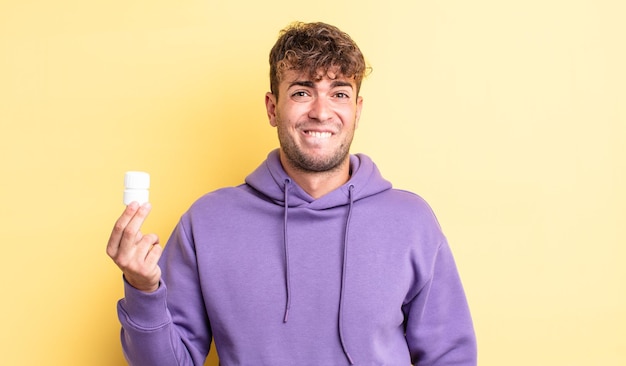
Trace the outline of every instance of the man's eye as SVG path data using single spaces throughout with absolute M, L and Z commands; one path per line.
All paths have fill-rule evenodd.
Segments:
M 351 100 L 351 95 L 347 93 L 343 92 L 337 92 L 336 94 L 335 92 L 334 99 L 339 103 L 349 103 Z
M 294 93 L 291 95 L 294 97 L 306 97 L 307 95 L 307 93 L 303 91 L 299 91 Z

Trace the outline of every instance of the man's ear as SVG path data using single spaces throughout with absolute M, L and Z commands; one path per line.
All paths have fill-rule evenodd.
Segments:
M 276 97 L 273 93 L 269 92 L 267 92 L 265 96 L 265 101 L 266 109 L 270 125 L 274 127 L 278 126 L 277 125 L 276 120 L 276 107 L 277 101 Z
M 363 97 L 358 95 L 356 104 L 355 123 L 355 129 L 358 128 L 360 118 L 363 104 Z

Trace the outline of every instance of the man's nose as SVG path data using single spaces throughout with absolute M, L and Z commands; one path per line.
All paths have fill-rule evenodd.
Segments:
M 332 114 L 332 110 L 330 105 L 330 101 L 323 97 L 316 97 L 314 101 L 312 102 L 311 107 L 309 113 L 309 118 L 316 120 L 320 122 L 324 122 L 331 118 Z

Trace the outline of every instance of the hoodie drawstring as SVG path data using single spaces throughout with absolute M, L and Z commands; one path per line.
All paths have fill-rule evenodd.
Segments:
M 285 274 L 286 296 L 286 301 L 284 317 L 283 321 L 285 324 L 288 320 L 289 311 L 291 303 L 290 275 L 288 243 L 288 224 L 287 226 L 288 218 L 288 199 L 291 180 L 289 179 L 285 179 L 284 200 L 284 238 L 283 242 L 284 246 L 285 266 Z
M 354 186 L 350 185 L 348 190 L 349 196 L 349 207 L 346 222 L 343 245 L 342 271 L 341 278 L 340 296 L 339 303 L 338 328 L 340 341 L 343 351 L 350 365 L 355 365 L 348 351 L 344 340 L 343 331 L 343 315 L 344 293 L 346 278 L 346 272 L 347 262 L 349 229 L 354 201 L 353 192 Z M 291 304 L 291 296 L 289 256 L 288 233 L 288 204 L 289 190 L 291 187 L 291 180 L 287 178 L 284 181 L 285 184 L 284 189 L 284 238 L 283 242 L 284 246 L 285 272 L 286 300 L 285 310 L 283 322 L 287 324 L 289 312 Z
M 338 323 L 340 342 L 343 349 L 345 355 L 351 365 L 355 364 L 354 363 L 348 351 L 344 340 L 343 331 L 343 313 L 344 297 L 344 293 L 346 278 L 347 257 L 348 251 L 348 240 L 349 228 L 352 212 L 353 207 L 354 199 L 353 195 L 354 185 L 349 185 L 349 208 L 345 227 L 343 255 L 342 272 L 340 295 L 339 310 L 339 316 Z

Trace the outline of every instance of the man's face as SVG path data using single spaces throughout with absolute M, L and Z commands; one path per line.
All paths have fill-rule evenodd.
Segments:
M 336 169 L 348 161 L 349 149 L 359 120 L 362 107 L 362 98 L 357 96 L 357 90 L 354 80 L 330 73 L 318 80 L 314 80 L 305 73 L 289 70 L 284 72 L 278 90 L 279 98 L 269 92 L 266 96 L 266 106 L 271 125 L 277 128 L 281 151 L 281 161 L 295 169 L 307 172 L 324 172 Z

